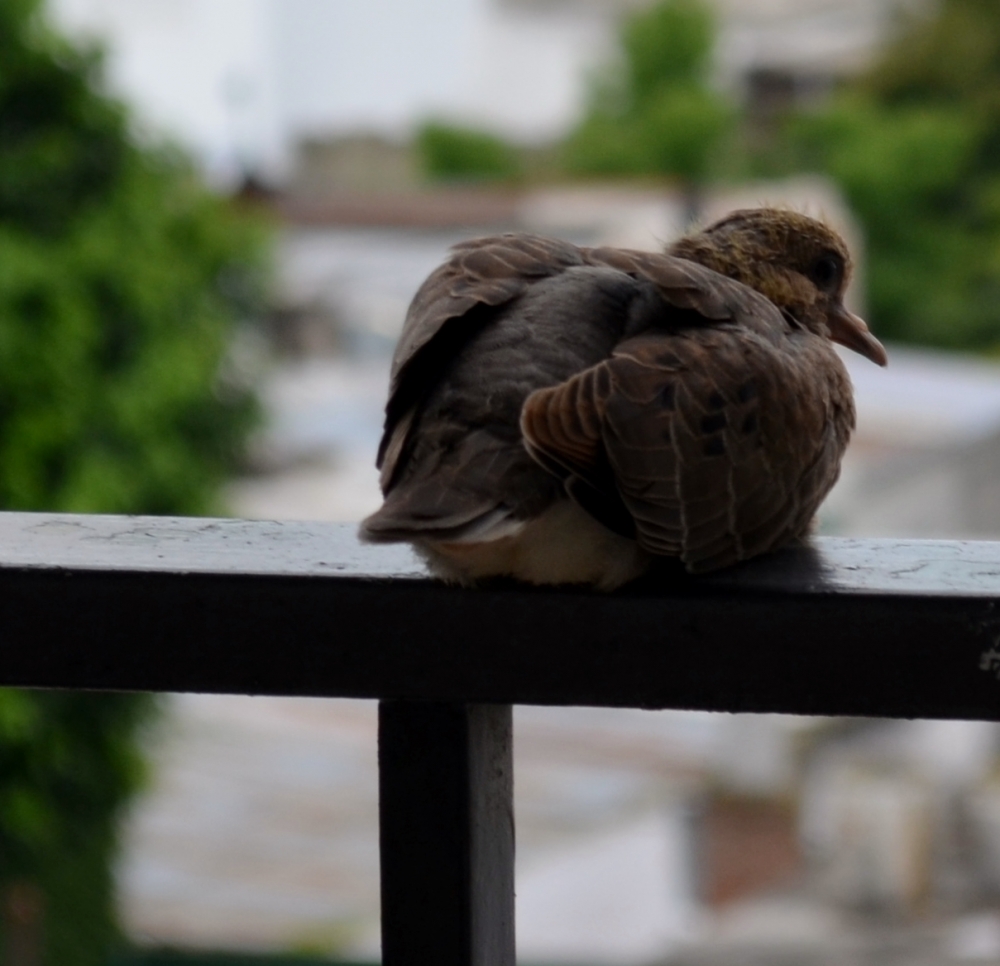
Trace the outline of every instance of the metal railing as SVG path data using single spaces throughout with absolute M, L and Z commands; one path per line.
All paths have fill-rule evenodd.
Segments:
M 514 954 L 511 706 L 516 703 L 907 717 L 1000 718 L 1000 543 L 821 539 L 710 577 L 691 578 L 668 566 L 613 595 L 499 584 L 470 592 L 430 580 L 405 548 L 361 547 L 348 526 L 197 519 L 3 513 L 0 524 L 0 685 L 42 687 L 378 698 L 383 961 L 386 966 L 513 966 Z

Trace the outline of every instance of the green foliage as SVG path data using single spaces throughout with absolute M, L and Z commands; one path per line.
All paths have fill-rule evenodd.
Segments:
M 625 58 L 630 93 L 636 101 L 642 102 L 655 97 L 666 88 L 705 82 L 714 39 L 714 23 L 709 9 L 695 0 L 671 0 L 658 3 L 627 18 L 621 32 L 621 42 Z
M 233 468 L 255 412 L 251 396 L 221 370 L 234 321 L 247 311 L 255 253 L 245 225 L 217 201 L 202 194 L 190 176 L 167 161 L 133 156 L 104 203 L 86 208 L 55 237 L 26 231 L 0 220 L 0 432 L 0 504 L 6 508 L 120 512 L 199 513 L 211 508 L 216 487 Z
M 595 112 L 588 116 L 575 131 L 568 145 L 568 162 L 571 169 L 579 173 L 606 175 L 668 174 L 692 180 L 700 179 L 707 171 L 711 151 L 729 126 L 730 112 L 712 93 L 692 85 L 667 88 L 646 102 L 642 110 L 615 115 Z
M 63 966 L 103 963 L 108 947 L 118 938 L 112 910 L 113 886 L 109 858 L 114 855 L 116 819 L 144 776 L 143 762 L 133 736 L 153 710 L 152 699 L 143 695 L 108 695 L 0 690 L 0 881 L 0 885 L 21 881 L 36 883 L 43 893 L 43 948 L 46 962 Z
M 91 848 L 96 840 L 106 839 L 118 809 L 141 782 L 144 773 L 142 760 L 130 735 L 148 713 L 149 701 L 145 697 L 121 696 L 109 701 L 105 695 L 0 690 L 0 823 L 0 847 L 4 878 L 22 878 L 34 875 L 41 857 L 46 865 L 71 851 Z
M 138 782 L 142 766 L 132 736 L 153 706 L 149 697 L 137 695 L 32 694 L 0 690 L 0 712 L 5 724 L 0 739 L 0 893 L 6 906 L 15 889 L 31 888 L 41 899 L 36 921 L 21 927 L 21 950 L 25 950 L 24 930 L 47 964 L 65 966 L 96 966 L 105 962 L 108 949 L 119 939 L 113 911 L 113 882 L 110 862 L 116 846 L 115 823 L 124 804 Z
M 932 8 L 930 15 L 912 19 L 864 80 L 862 86 L 885 103 L 922 103 L 979 105 L 994 113 L 1000 106 L 1000 96 L 994 85 L 984 85 L 984 81 L 995 77 L 1000 69 L 1000 14 L 993 0 L 944 0 Z
M 123 111 L 112 102 L 92 96 L 91 89 L 98 63 L 96 56 L 75 51 L 44 31 L 35 14 L 34 0 L 6 0 L 0 7 L 0 223 L 40 232 L 56 232 L 84 205 L 100 200 L 113 188 L 127 157 Z
M 215 489 L 233 467 L 256 410 L 250 392 L 225 374 L 223 364 L 234 324 L 250 314 L 259 295 L 252 280 L 260 277 L 260 234 L 223 202 L 208 195 L 177 156 L 137 149 L 126 139 L 123 109 L 92 92 L 94 58 L 77 54 L 42 30 L 25 0 L 0 7 L 0 312 L 0 507 L 117 512 L 200 513 L 212 507 Z
M 665 0 L 626 19 L 621 36 L 623 63 L 608 73 L 594 89 L 588 114 L 566 142 L 566 162 L 569 170 L 584 174 L 613 175 L 667 174 L 689 181 L 702 180 L 708 173 L 715 152 L 731 127 L 734 114 L 728 104 L 705 84 L 713 38 L 713 22 L 707 7 L 694 0 Z
M 124 108 L 94 91 L 100 58 L 76 51 L 46 30 L 34 0 L 4 0 L 0 5 L 0 509 L 173 513 L 199 513 L 212 508 L 217 487 L 233 468 L 256 411 L 254 398 L 226 361 L 235 326 L 251 317 L 260 303 L 262 232 L 223 201 L 207 194 L 181 157 L 131 143 Z M 118 817 L 142 776 L 136 737 L 153 704 L 147 696 L 0 691 L 0 908 L 13 896 L 41 891 L 45 966 L 99 966 L 116 934 L 111 869 Z
M 422 171 L 433 181 L 491 181 L 515 179 L 522 171 L 516 151 L 502 139 L 490 133 L 434 121 L 424 123 L 417 134 L 416 145 Z
M 880 336 L 941 346 L 988 349 L 1000 346 L 1000 93 L 1000 5 L 980 0 L 945 0 L 932 18 L 912 21 L 872 70 L 818 115 L 794 118 L 785 133 L 795 167 L 825 170 L 838 181 L 866 228 L 870 319 Z

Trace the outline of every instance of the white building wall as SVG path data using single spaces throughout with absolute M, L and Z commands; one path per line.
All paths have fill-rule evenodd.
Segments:
M 74 38 L 99 41 L 107 50 L 106 73 L 109 88 L 136 108 L 136 119 L 142 132 L 180 142 L 195 153 L 210 175 L 221 181 L 233 181 L 245 167 L 279 172 L 287 158 L 287 137 L 277 98 L 275 53 L 270 18 L 270 0 L 49 0 L 49 10 L 57 25 Z
M 271 10 L 283 117 L 291 133 L 330 134 L 359 129 L 400 135 L 422 114 L 438 110 L 466 96 L 475 62 L 477 34 L 483 19 L 486 0 L 425 0 L 419 4 L 401 0 L 277 0 Z
M 73 37 L 97 39 L 107 47 L 108 86 L 135 106 L 141 126 L 187 145 L 216 180 L 230 181 L 249 168 L 273 177 L 282 175 L 297 140 L 366 131 L 403 138 L 423 119 L 431 116 L 481 125 L 513 138 L 528 141 L 553 137 L 570 126 L 583 106 L 585 74 L 606 56 L 612 34 L 610 12 L 599 9 L 509 7 L 492 0 L 250 0 L 49 0 L 49 10 L 58 25 Z

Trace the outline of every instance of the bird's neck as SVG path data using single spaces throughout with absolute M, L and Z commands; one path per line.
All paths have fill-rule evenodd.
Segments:
M 752 288 L 797 319 L 807 325 L 812 316 L 816 293 L 804 277 L 772 263 L 758 252 L 732 245 L 721 245 L 702 236 L 696 235 L 681 239 L 668 248 L 669 254 L 692 261 L 744 284 Z
M 668 248 L 669 254 L 695 262 L 707 268 L 754 287 L 754 266 L 750 252 L 732 250 L 728 247 L 723 247 L 699 234 L 682 238 Z

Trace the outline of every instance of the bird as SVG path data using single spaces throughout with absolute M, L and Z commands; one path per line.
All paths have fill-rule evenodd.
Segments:
M 460 242 L 419 288 L 409 307 L 392 362 L 383 434 L 377 458 L 384 504 L 360 524 L 359 538 L 368 543 L 409 542 L 438 578 L 469 587 L 500 576 L 531 584 L 578 584 L 609 592 L 645 573 L 660 558 L 674 558 L 693 574 L 715 571 L 807 537 L 818 508 L 835 481 L 856 420 L 851 382 L 833 343 L 844 345 L 882 367 L 888 362 L 884 347 L 843 301 L 853 266 L 844 240 L 828 224 L 791 210 L 764 207 L 738 210 L 656 252 L 579 245 L 527 233 L 511 233 Z

